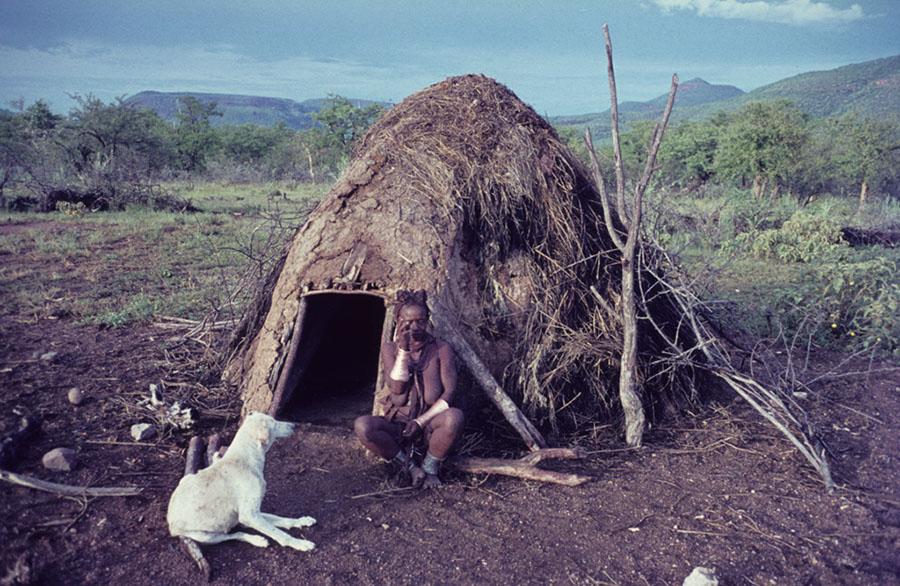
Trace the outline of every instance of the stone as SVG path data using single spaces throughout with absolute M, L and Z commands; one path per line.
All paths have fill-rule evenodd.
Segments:
M 40 355 L 40 360 L 46 362 L 53 362 L 59 357 L 59 352 L 51 351 L 53 352 L 47 352 Z
M 131 427 L 131 435 L 135 441 L 143 441 L 151 438 L 155 436 L 157 432 L 156 428 L 152 424 L 144 423 L 136 424 Z
M 74 450 L 67 448 L 55 448 L 43 456 L 42 461 L 43 466 L 47 469 L 55 471 L 63 471 L 67 472 L 72 470 L 77 464 L 77 458 Z
M 69 402 L 74 405 L 80 405 L 84 399 L 84 395 L 82 391 L 77 387 L 72 387 L 68 392 L 67 397 Z
M 691 574 L 685 579 L 682 586 L 718 586 L 719 582 L 715 574 L 715 570 L 713 569 L 702 567 L 695 567 Z

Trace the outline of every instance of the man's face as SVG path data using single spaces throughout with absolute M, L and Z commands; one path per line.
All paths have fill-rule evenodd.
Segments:
M 400 327 L 407 326 L 409 330 L 412 340 L 420 341 L 426 338 L 427 322 L 428 321 L 426 309 L 418 305 L 405 305 L 399 313 Z

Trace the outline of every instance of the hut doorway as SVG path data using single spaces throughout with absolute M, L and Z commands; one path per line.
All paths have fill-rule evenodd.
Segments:
M 288 358 L 289 371 L 284 373 L 286 380 L 285 396 L 277 415 L 287 420 L 328 425 L 351 425 L 354 418 L 372 411 L 374 394 L 379 376 L 381 343 L 385 326 L 386 309 L 383 297 L 361 293 L 320 293 L 305 297 L 306 308 L 296 345 L 295 356 Z

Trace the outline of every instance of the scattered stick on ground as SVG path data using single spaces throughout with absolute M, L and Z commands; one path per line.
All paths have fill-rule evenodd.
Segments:
M 588 481 L 589 477 L 575 474 L 552 471 L 538 468 L 537 464 L 546 459 L 580 459 L 585 457 L 586 453 L 580 449 L 557 448 L 536 450 L 517 460 L 490 458 L 461 457 L 452 459 L 450 463 L 451 467 L 461 472 L 474 473 L 500 474 L 530 480 L 560 484 L 568 486 L 577 486 Z
M 0 479 L 23 486 L 67 496 L 90 496 L 94 497 L 111 496 L 136 496 L 142 493 L 143 489 L 138 487 L 85 487 L 66 485 L 44 481 L 24 475 L 18 474 L 0 469 Z

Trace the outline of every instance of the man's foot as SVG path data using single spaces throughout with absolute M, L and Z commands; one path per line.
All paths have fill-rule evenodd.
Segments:
M 442 483 L 438 476 L 439 475 L 435 475 L 424 473 L 425 477 L 420 485 L 424 489 L 429 489 L 436 488 L 442 486 Z

